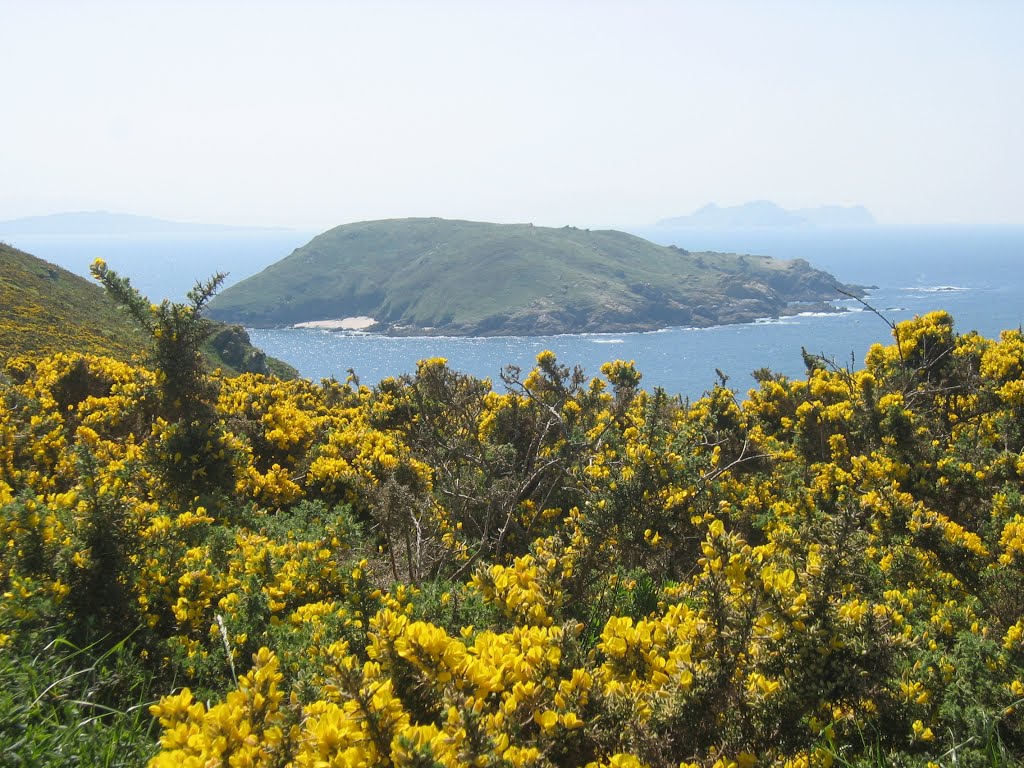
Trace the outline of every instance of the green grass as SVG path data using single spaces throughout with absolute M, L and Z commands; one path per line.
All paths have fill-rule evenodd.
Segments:
M 28 641 L 0 650 L 0 766 L 87 766 L 101 768 L 135 767 L 143 765 L 155 751 L 157 729 L 148 709 L 158 695 L 153 679 L 133 657 L 127 642 L 121 641 L 104 651 L 95 646 L 77 648 L 67 640 L 59 637 L 33 648 Z
M 106 355 L 127 361 L 144 349 L 145 338 L 110 301 L 102 288 L 61 268 L 0 243 L 0 356 L 4 360 L 21 355 L 42 356 L 69 350 Z
M 27 253 L 0 243 L 0 365 L 12 358 L 21 356 L 42 357 L 59 352 L 76 352 L 104 355 L 125 361 L 146 358 L 147 338 L 123 311 L 117 308 L 99 285 Z M 243 331 L 232 334 L 237 338 L 234 356 L 226 355 L 212 343 L 203 348 L 211 368 L 220 368 L 228 375 L 244 372 L 246 362 L 259 352 L 249 343 L 248 336 Z M 298 373 L 285 363 L 268 357 L 267 366 L 271 372 L 283 378 L 294 378 Z
M 434 328 L 454 333 L 472 333 L 491 328 L 528 331 L 531 320 L 568 330 L 615 330 L 722 322 L 745 305 L 735 292 L 736 282 L 766 287 L 761 310 L 775 314 L 789 299 L 837 299 L 838 293 L 817 288 L 813 296 L 797 295 L 794 277 L 814 271 L 804 262 L 784 262 L 761 256 L 688 252 L 658 245 L 623 232 L 537 227 L 527 224 L 506 225 L 437 219 L 403 219 L 349 224 L 325 232 L 280 262 L 226 290 L 211 303 L 211 316 L 255 326 L 286 325 L 305 321 L 367 315 L 393 327 Z M 837 281 L 820 272 L 818 282 L 831 288 Z

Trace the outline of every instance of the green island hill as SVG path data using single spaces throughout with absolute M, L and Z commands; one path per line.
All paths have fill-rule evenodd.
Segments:
M 781 260 L 763 256 L 688 251 L 672 246 L 664 247 L 625 232 L 418 218 L 353 223 L 331 229 L 263 271 L 224 290 L 209 303 L 210 317 L 250 327 L 279 327 L 313 323 L 326 327 L 359 327 L 394 335 L 542 335 L 566 333 L 647 331 L 674 326 L 704 327 L 829 308 L 841 290 L 860 296 L 862 287 L 842 284 L 829 273 L 812 268 L 805 260 Z
M 40 358 L 60 352 L 75 352 L 109 356 L 127 362 L 145 355 L 149 342 L 136 324 L 112 301 L 102 287 L 62 268 L 0 242 L 0 366 L 17 357 Z M 211 368 L 219 368 L 227 375 L 249 372 L 277 375 L 282 378 L 293 378 L 298 375 L 294 368 L 283 362 L 269 357 L 252 345 L 243 327 L 218 322 L 202 350 Z

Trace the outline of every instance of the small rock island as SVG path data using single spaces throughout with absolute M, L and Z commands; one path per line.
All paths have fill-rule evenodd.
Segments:
M 845 284 L 801 259 L 782 260 L 764 256 L 687 251 L 673 246 L 661 246 L 622 231 L 537 227 L 530 224 L 500 224 L 427 218 L 356 222 L 331 229 L 265 270 L 224 290 L 210 305 L 209 314 L 217 319 L 250 327 L 296 326 L 352 329 L 351 319 L 363 330 L 394 335 L 443 335 L 476 336 L 650 331 L 673 326 L 705 327 L 828 308 L 844 292 L 862 296 L 863 288 Z

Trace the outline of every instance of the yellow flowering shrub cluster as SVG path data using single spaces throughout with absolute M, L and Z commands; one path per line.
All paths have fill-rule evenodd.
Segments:
M 251 374 L 205 382 L 216 394 L 191 453 L 174 454 L 173 422 L 161 406 L 159 376 L 106 358 L 70 355 L 10 363 L 0 379 L 0 581 L 0 642 L 57 623 L 83 634 L 132 630 L 136 652 L 169 681 L 166 695 L 150 709 L 161 729 L 153 766 L 690 766 L 967 765 L 1024 759 L 1024 341 L 1017 330 L 993 340 L 955 332 L 949 315 L 936 313 L 896 326 L 894 345 L 873 347 L 859 372 L 808 356 L 807 376 L 792 380 L 763 370 L 744 400 L 721 384 L 693 403 L 643 388 L 631 362 L 609 362 L 593 380 L 542 352 L 531 371 L 506 370 L 500 387 L 456 373 L 440 358 L 421 362 L 416 373 L 367 386 L 278 380 Z M 222 463 L 214 483 L 202 479 L 211 462 Z

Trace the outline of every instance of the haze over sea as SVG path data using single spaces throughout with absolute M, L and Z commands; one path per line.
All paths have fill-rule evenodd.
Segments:
M 538 337 L 460 338 L 391 338 L 368 334 L 286 329 L 249 331 L 253 341 L 265 351 L 294 365 L 304 377 L 344 379 L 352 368 L 364 384 L 414 370 L 417 359 L 444 356 L 453 368 L 497 382 L 502 368 L 510 363 L 528 369 L 539 352 L 551 348 L 563 364 L 582 366 L 588 375 L 596 375 L 602 363 L 614 359 L 634 360 L 647 388 L 658 387 L 693 398 L 712 387 L 720 369 L 741 393 L 754 384 L 751 372 L 763 366 L 795 378 L 805 374 L 800 348 L 835 359 L 838 364 L 860 367 L 870 344 L 891 342 L 891 331 L 884 321 L 851 299 L 836 302 L 849 311 L 830 315 L 812 314 L 746 324 L 700 329 L 675 328 L 651 333 Z M 892 322 L 941 308 L 952 313 L 959 331 L 976 330 L 989 337 L 1024 324 L 1024 229 L 1008 228 L 823 229 L 671 230 L 654 228 L 630 230 L 654 241 L 692 250 L 716 250 L 805 259 L 845 282 L 876 286 L 866 300 Z M 230 271 L 230 283 L 261 270 L 311 238 L 312 233 L 276 231 L 104 237 L 44 236 L 4 237 L 13 245 L 85 276 L 92 260 L 100 255 L 154 301 L 165 296 L 180 300 L 195 281 L 218 271 Z

